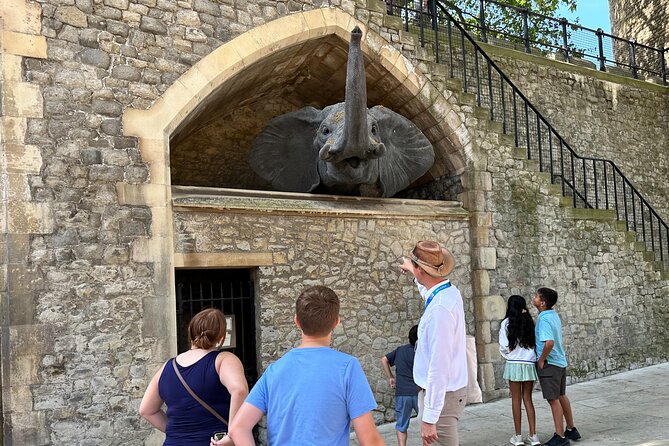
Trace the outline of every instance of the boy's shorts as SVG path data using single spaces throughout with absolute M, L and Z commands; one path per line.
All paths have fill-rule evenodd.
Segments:
M 561 367 L 545 363 L 543 369 L 540 369 L 537 364 L 537 373 L 541 387 L 544 399 L 549 400 L 555 400 L 566 393 L 566 368 Z
M 413 396 L 395 396 L 396 416 L 396 430 L 403 433 L 407 431 L 409 425 L 409 421 L 412 414 L 412 409 L 418 413 L 418 395 Z

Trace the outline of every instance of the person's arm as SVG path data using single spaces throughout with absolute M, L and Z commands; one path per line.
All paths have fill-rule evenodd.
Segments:
M 139 408 L 139 414 L 153 426 L 162 432 L 165 432 L 167 421 L 167 417 L 162 408 L 164 402 L 159 395 L 158 385 L 161 374 L 165 365 L 163 365 L 157 373 L 152 378 L 147 387 Z
M 219 376 L 220 381 L 227 389 L 231 396 L 230 407 L 228 420 L 229 424 L 234 418 L 249 392 L 247 382 L 244 373 L 244 369 L 242 364 L 238 357 L 229 352 L 223 352 L 219 354 L 220 359 Z
M 508 355 L 511 351 L 509 348 L 508 335 L 507 330 L 508 332 L 508 319 L 505 319 L 501 324 L 499 332 L 499 350 L 503 358 L 508 359 Z
M 353 428 L 360 446 L 385 446 L 385 443 L 376 426 L 371 412 L 368 412 L 360 416 L 359 416 L 352 420 Z
M 392 389 L 396 389 L 396 381 L 391 369 L 388 359 L 385 355 L 380 360 L 389 385 Z
M 229 426 L 229 430 L 228 435 L 233 442 L 235 446 L 255 446 L 252 430 L 255 425 L 260 421 L 263 415 L 262 411 L 253 405 L 245 401 L 240 408 Z M 211 446 L 219 446 L 214 442 L 212 441 Z
M 554 345 L 554 341 L 552 340 L 546 340 L 545 343 L 542 353 L 540 357 L 537 362 L 539 369 L 543 369 L 544 367 L 545 362 L 552 349 Z

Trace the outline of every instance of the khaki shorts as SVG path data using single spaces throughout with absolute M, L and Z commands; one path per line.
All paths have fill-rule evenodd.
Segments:
M 544 368 L 540 370 L 537 364 L 537 373 L 541 387 L 543 396 L 547 400 L 555 400 L 566 394 L 566 368 L 561 367 L 545 363 Z

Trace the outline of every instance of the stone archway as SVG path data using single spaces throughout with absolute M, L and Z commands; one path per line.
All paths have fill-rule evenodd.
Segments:
M 459 116 L 441 91 L 392 45 L 365 25 L 339 9 L 318 9 L 290 15 L 258 27 L 232 40 L 204 58 L 178 79 L 149 110 L 126 109 L 123 116 L 124 135 L 139 137 L 139 148 L 143 159 L 150 167 L 150 182 L 141 185 L 117 183 L 120 203 L 147 206 L 152 211 L 151 236 L 133 244 L 132 255 L 135 261 L 153 263 L 154 269 L 155 297 L 145 299 L 142 331 L 144 336 L 163 340 L 156 357 L 161 359 L 176 349 L 174 297 L 174 266 L 183 259 L 176 259 L 173 250 L 172 205 L 170 170 L 170 138 L 199 116 L 205 105 L 232 88 L 238 76 L 275 52 L 316 39 L 331 35 L 348 42 L 350 30 L 357 24 L 366 36 L 362 51 L 377 62 L 402 87 L 414 113 L 410 117 L 428 136 L 437 149 L 437 161 L 431 172 L 435 179 L 445 172 L 463 173 L 471 150 L 472 138 Z M 243 253 L 230 258 L 219 257 L 215 261 L 218 266 L 238 266 L 260 264 L 271 264 L 273 260 L 271 253 L 249 253 L 253 258 L 245 258 Z M 166 305 L 165 296 L 169 296 L 170 302 Z

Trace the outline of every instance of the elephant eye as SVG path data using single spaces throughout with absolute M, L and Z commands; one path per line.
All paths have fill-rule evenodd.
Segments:
M 323 135 L 328 135 L 330 132 L 329 128 L 327 127 L 323 127 L 321 131 Z
M 378 130 L 376 126 L 377 125 L 373 125 L 371 129 L 371 133 L 376 136 L 378 132 Z

